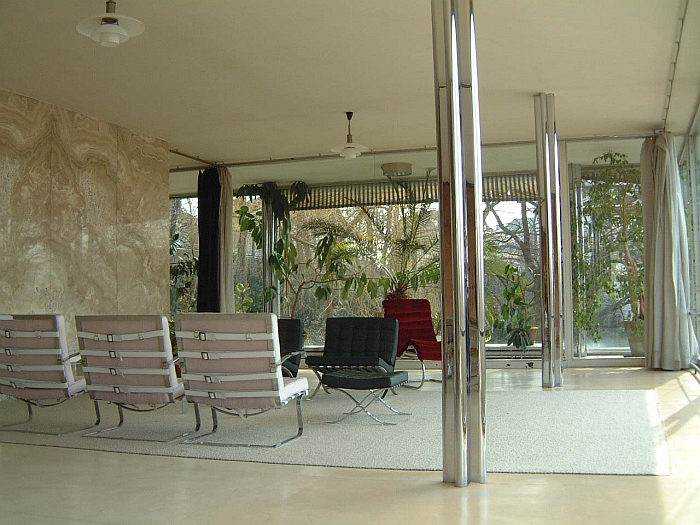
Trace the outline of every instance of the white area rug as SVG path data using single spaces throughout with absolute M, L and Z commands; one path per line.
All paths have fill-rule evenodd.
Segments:
M 520 391 L 487 393 L 487 469 L 491 472 L 622 474 L 668 475 L 669 460 L 665 433 L 658 413 L 654 391 Z M 354 415 L 335 425 L 326 423 L 351 407 L 351 401 L 340 393 L 320 394 L 313 401 L 304 403 L 305 429 L 302 437 L 278 449 L 231 448 L 90 438 L 77 433 L 57 437 L 0 431 L 0 442 L 6 442 L 130 453 L 226 460 L 309 465 L 409 470 L 441 470 L 440 390 L 401 390 L 398 396 L 388 395 L 387 400 L 398 409 L 413 413 L 409 416 L 392 415 L 382 407 L 373 407 L 380 417 L 399 424 L 392 427 L 378 425 L 364 415 Z M 296 433 L 296 411 L 290 406 L 245 420 L 220 414 L 217 441 L 249 441 L 271 443 Z M 158 412 L 145 414 L 127 412 L 125 429 L 114 432 L 114 436 L 147 437 L 170 437 L 192 429 L 195 423 L 192 406 L 183 415 L 180 404 Z M 93 404 L 86 395 L 54 408 L 37 410 L 31 429 L 59 431 L 75 426 L 88 426 L 94 417 Z M 0 402 L 0 426 L 20 419 L 26 415 L 25 405 L 16 401 Z M 103 429 L 116 424 L 116 408 L 103 404 Z M 203 410 L 203 431 L 209 431 L 211 422 L 210 411 Z

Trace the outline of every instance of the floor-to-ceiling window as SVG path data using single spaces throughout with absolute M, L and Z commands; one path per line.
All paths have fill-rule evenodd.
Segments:
M 689 263 L 691 285 L 690 304 L 690 311 L 696 334 L 700 333 L 700 203 L 700 134 L 695 132 L 685 138 L 685 143 L 680 160 L 680 170 L 685 207 L 688 238 L 689 255 L 690 259 Z
M 643 356 L 643 321 L 645 312 L 642 209 L 639 162 L 642 140 L 570 143 L 568 147 L 570 181 L 571 233 L 575 346 L 575 357 L 620 357 Z

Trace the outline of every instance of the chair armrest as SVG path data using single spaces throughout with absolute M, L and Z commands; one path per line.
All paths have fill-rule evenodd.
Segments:
M 302 358 L 306 358 L 306 352 L 302 350 L 303 351 L 297 351 L 291 352 L 282 356 L 282 360 L 281 358 L 280 364 L 282 364 L 288 360 L 289 359 L 296 356 L 301 356 Z

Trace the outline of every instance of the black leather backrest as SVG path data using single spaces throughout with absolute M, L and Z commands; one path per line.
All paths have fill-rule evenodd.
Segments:
M 281 355 L 284 355 L 296 351 L 301 351 L 303 348 L 303 321 L 299 319 L 278 319 L 278 326 Z
M 343 356 L 360 357 L 369 357 L 378 356 L 388 364 L 394 366 L 396 358 L 398 338 L 398 320 L 391 318 L 359 317 L 342 317 L 338 318 L 327 318 L 326 323 L 326 331 L 324 351 L 324 356 L 335 357 Z

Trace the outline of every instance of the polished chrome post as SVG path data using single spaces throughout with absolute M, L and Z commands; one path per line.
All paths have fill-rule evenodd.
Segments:
M 483 242 L 481 148 L 476 49 L 472 0 L 432 0 L 433 41 L 438 157 L 441 190 L 440 203 L 443 306 L 443 480 L 461 487 L 473 482 L 486 482 L 485 435 Z
M 554 95 L 541 93 L 534 96 L 536 142 L 538 177 L 541 255 L 542 303 L 542 386 L 546 388 L 561 386 L 563 377 L 562 370 L 562 355 L 561 336 L 562 332 L 561 303 L 561 241 L 560 237 L 561 227 L 561 211 L 559 195 L 559 164 L 554 108 Z
M 554 95 L 547 94 L 548 114 L 548 134 L 554 138 L 553 144 L 554 152 L 554 163 L 550 172 L 552 179 L 551 187 L 552 191 L 552 203 L 553 207 L 551 217 L 553 236 L 553 261 L 554 295 L 555 307 L 554 316 L 555 336 L 552 355 L 554 376 L 554 386 L 561 387 L 563 383 L 564 329 L 563 294 L 564 284 L 563 271 L 564 267 L 563 256 L 563 234 L 562 230 L 563 220 L 562 188 L 560 156 L 561 152 L 558 141 L 555 124 Z
M 562 237 L 562 287 L 563 299 L 562 303 L 563 323 L 563 342 L 566 362 L 570 363 L 573 358 L 574 339 L 573 330 L 573 278 L 572 255 L 571 198 L 570 179 L 571 167 L 568 163 L 568 151 L 566 143 L 559 144 L 560 153 L 561 205 Z
M 269 201 L 263 200 L 262 205 L 262 276 L 264 293 L 274 288 L 275 292 L 271 298 L 264 297 L 263 302 L 265 312 L 270 312 L 279 315 L 280 311 L 280 294 L 279 283 L 276 279 L 273 268 L 269 263 L 270 256 L 273 252 L 277 236 L 277 225 L 274 217 L 272 205 Z

